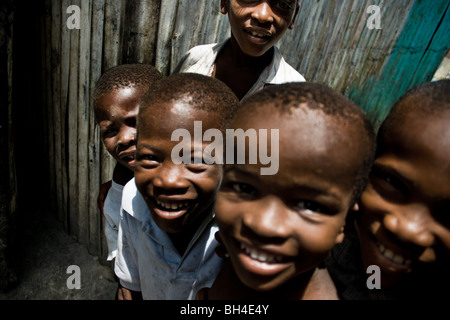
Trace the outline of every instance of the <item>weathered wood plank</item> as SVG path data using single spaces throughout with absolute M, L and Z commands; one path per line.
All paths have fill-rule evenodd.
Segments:
M 78 97 L 77 114 L 72 116 L 77 116 L 77 166 L 78 182 L 77 186 L 78 204 L 78 238 L 81 243 L 89 244 L 89 180 L 88 159 L 89 126 L 90 118 L 89 120 L 90 72 L 91 28 L 92 4 L 92 0 L 83 0 L 80 4 L 81 13 L 80 25 L 79 56 Z
M 97 199 L 100 183 L 100 155 L 101 145 L 99 129 L 95 119 L 93 100 L 93 94 L 96 82 L 101 75 L 102 57 L 102 48 L 103 36 L 105 0 L 93 0 L 92 7 L 92 23 L 90 67 L 90 81 L 89 85 L 90 89 L 89 110 L 89 149 L 88 153 L 89 161 L 89 171 L 88 173 L 89 181 L 89 249 L 92 254 L 103 256 L 102 251 L 102 243 L 103 231 L 101 218 L 97 205 Z
M 155 62 L 156 48 L 156 41 L 158 29 L 160 4 L 161 0 L 141 0 L 137 1 L 127 1 L 126 6 L 124 24 L 124 37 L 122 63 L 141 63 L 154 64 Z
M 71 232 L 78 237 L 80 236 L 79 221 L 79 216 L 80 212 L 78 190 L 78 116 L 78 99 L 79 65 L 80 61 L 79 57 L 80 37 L 80 30 L 76 29 L 69 30 L 70 36 L 70 49 L 69 53 L 70 59 L 69 64 L 68 93 L 67 124 L 68 123 L 67 129 L 68 157 L 67 161 L 68 169 L 68 196 L 69 206 L 68 210 L 69 216 L 69 227 Z M 71 0 L 69 5 L 75 5 L 80 6 L 80 0 Z
M 52 30 L 51 34 L 52 40 L 51 46 L 52 58 L 52 104 L 54 125 L 53 129 L 54 141 L 54 148 L 56 187 L 57 208 L 58 218 L 64 223 L 64 227 L 67 228 L 66 220 L 67 218 L 65 208 L 65 198 L 63 194 L 63 186 L 67 183 L 63 178 L 63 170 L 65 167 L 62 160 L 62 137 L 64 136 L 62 130 L 61 107 L 62 99 L 65 99 L 65 95 L 62 90 L 67 87 L 61 85 L 61 77 L 63 73 L 61 67 L 66 57 L 61 54 L 62 42 L 68 37 L 61 33 L 61 3 L 52 1 L 51 11 L 52 13 Z

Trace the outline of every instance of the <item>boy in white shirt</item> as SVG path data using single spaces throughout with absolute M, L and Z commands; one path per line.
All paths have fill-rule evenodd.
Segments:
M 280 0 L 275 1 L 269 0 L 251 1 L 221 0 L 221 12 L 228 15 L 231 28 L 231 38 L 220 44 L 212 44 L 197 46 L 188 51 L 179 63 L 173 73 L 188 72 L 198 73 L 217 78 L 229 86 L 240 100 L 263 88 L 268 85 L 290 82 L 305 82 L 304 77 L 300 74 L 285 61 L 275 44 L 281 39 L 287 29 L 293 29 L 296 16 L 300 6 L 297 0 Z
M 133 176 L 135 160 L 136 140 L 136 119 L 140 101 L 151 85 L 162 78 L 160 72 L 151 65 L 141 64 L 128 64 L 111 68 L 100 77 L 96 84 L 94 94 L 94 105 L 96 119 L 99 125 L 101 138 L 107 150 L 117 162 L 113 174 L 112 180 L 102 185 L 98 200 L 99 209 L 105 215 L 105 232 L 108 248 L 108 261 L 114 260 L 117 252 L 117 240 L 118 226 L 120 219 L 120 209 L 123 187 Z

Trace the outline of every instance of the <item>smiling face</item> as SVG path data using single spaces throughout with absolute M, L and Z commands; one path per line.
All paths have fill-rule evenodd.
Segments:
M 133 171 L 135 163 L 136 139 L 136 119 L 138 112 L 141 99 L 145 92 L 144 88 L 132 87 L 126 87 L 114 90 L 99 97 L 96 104 L 96 118 L 99 124 L 100 134 L 105 146 L 108 151 L 116 161 Z
M 281 115 L 272 108 L 261 105 L 260 112 L 251 115 L 241 114 L 233 122 L 233 128 L 279 129 L 279 170 L 277 174 L 264 176 L 260 174 L 261 164 L 225 165 L 223 182 L 215 205 L 216 221 L 220 229 L 220 236 L 228 252 L 237 275 L 246 286 L 258 291 L 269 291 L 282 285 L 301 274 L 314 269 L 323 261 L 333 246 L 343 240 L 343 229 L 347 212 L 353 200 L 354 183 L 357 169 L 362 164 L 361 155 L 354 150 L 361 150 L 353 141 L 358 132 L 354 127 L 340 126 L 333 116 L 325 115 L 322 111 L 303 108 L 293 110 L 294 115 Z
M 362 196 L 360 205 L 361 215 L 357 225 L 360 239 L 362 256 L 365 267 L 377 264 L 381 270 L 381 287 L 391 287 L 406 279 L 406 275 L 417 275 L 417 270 L 427 270 L 426 274 L 418 275 L 426 278 L 430 276 L 431 268 L 439 264 L 442 266 L 450 261 L 450 133 L 448 129 L 450 122 L 450 111 L 443 111 L 436 115 L 408 114 L 395 124 L 393 131 L 389 132 L 389 141 L 383 141 L 372 171 L 369 185 Z
M 174 164 L 172 160 L 172 150 L 182 142 L 176 141 L 171 141 L 173 131 L 184 128 L 190 132 L 192 140 L 187 147 L 192 148 L 191 159 L 202 157 L 203 150 L 194 150 L 194 121 L 201 121 L 204 132 L 210 128 L 220 128 L 217 113 L 195 109 L 188 103 L 180 101 L 171 103 L 153 105 L 143 111 L 139 115 L 135 178 L 137 188 L 143 196 L 157 225 L 164 231 L 168 233 L 178 233 L 200 222 L 204 212 L 209 212 L 213 204 L 222 175 L 222 169 L 220 165 L 197 164 Z M 210 143 L 203 143 L 203 149 Z
M 236 40 L 244 54 L 254 57 L 260 57 L 276 44 L 281 38 L 288 28 L 292 29 L 294 26 L 294 22 L 297 10 L 297 0 L 266 0 L 262 1 L 238 0 L 221 0 L 222 13 L 228 15 L 232 33 L 232 37 Z

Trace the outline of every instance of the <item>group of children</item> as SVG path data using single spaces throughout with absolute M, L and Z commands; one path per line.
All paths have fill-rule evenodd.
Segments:
M 274 45 L 294 23 L 300 4 L 295 0 L 273 1 L 251 1 L 221 0 L 222 13 L 228 14 L 231 27 L 231 38 L 222 44 L 196 47 L 188 52 L 172 75 L 164 78 L 154 67 L 142 64 L 118 66 L 105 72 L 97 83 L 94 95 L 95 112 L 104 145 L 117 162 L 111 183 L 105 185 L 99 196 L 99 206 L 106 219 L 105 234 L 119 284 L 117 299 L 357 299 L 379 299 L 426 298 L 438 296 L 438 287 L 449 284 L 450 249 L 450 134 L 446 127 L 450 122 L 450 80 L 428 83 L 409 92 L 398 101 L 377 133 L 361 108 L 342 95 L 323 85 L 305 82 L 303 77 L 285 62 Z M 182 140 L 175 132 L 204 137 L 214 129 L 226 134 L 228 129 L 242 132 L 274 130 L 278 135 L 271 135 L 268 144 L 263 137 L 234 146 L 233 154 L 248 154 L 263 147 L 278 153 L 278 172 L 264 176 L 260 170 L 268 165 L 261 156 L 256 160 L 211 162 L 204 159 L 212 141 Z M 378 266 L 381 289 L 368 286 L 369 266 Z M 174 161 L 174 153 L 190 151 L 181 163 Z M 201 122 L 201 133 L 195 124 Z

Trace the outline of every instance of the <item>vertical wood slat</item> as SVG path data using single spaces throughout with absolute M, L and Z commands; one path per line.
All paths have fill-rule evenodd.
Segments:
M 52 74 L 52 61 L 51 57 L 52 30 L 51 0 L 45 0 L 44 5 L 44 11 L 42 33 L 42 63 L 43 67 L 42 71 L 43 75 L 42 83 L 44 84 L 43 92 L 45 96 L 43 105 L 46 109 L 47 118 L 45 122 L 47 126 L 48 153 L 49 165 L 49 186 L 50 190 L 49 194 L 50 208 L 53 212 L 57 212 L 57 194 L 55 162 L 54 124 L 53 109 Z
M 78 95 L 79 67 L 80 59 L 79 55 L 80 37 L 80 30 L 73 29 L 69 31 L 70 35 L 70 50 L 69 54 L 70 58 L 69 64 L 68 93 L 67 124 L 67 141 L 68 157 L 67 161 L 68 183 L 69 187 L 68 198 L 69 207 L 68 211 L 69 217 L 69 227 L 71 232 L 79 238 L 80 234 L 79 223 L 78 224 L 80 212 L 78 192 L 78 146 L 78 131 Z M 70 5 L 75 5 L 80 6 L 80 0 L 70 0 L 66 8 Z M 64 14 L 65 19 L 62 21 L 66 21 L 68 15 Z
M 52 42 L 51 46 L 52 58 L 51 57 L 52 67 L 51 71 L 52 75 L 52 95 L 53 121 L 54 125 L 53 130 L 54 140 L 54 150 L 56 186 L 57 210 L 58 218 L 64 222 L 64 226 L 67 230 L 65 211 L 65 198 L 63 195 L 63 189 L 65 184 L 65 180 L 63 180 L 63 170 L 64 172 L 62 157 L 62 133 L 63 135 L 62 127 L 61 114 L 60 110 L 63 97 L 65 97 L 63 90 L 65 88 L 61 84 L 62 71 L 61 66 L 65 57 L 61 54 L 61 44 L 64 38 L 64 34 L 60 32 L 61 28 L 61 4 L 53 0 L 51 4 L 52 20 L 52 30 L 51 34 Z
M 175 36 L 173 32 L 174 25 L 176 12 L 178 7 L 178 0 L 161 0 L 161 7 L 160 12 L 156 51 L 155 66 L 163 75 L 167 75 L 171 72 L 170 67 L 174 68 L 173 64 L 171 64 L 171 51 L 172 37 Z
M 103 259 L 102 245 L 103 233 L 102 220 L 97 205 L 97 199 L 100 183 L 100 155 L 101 145 L 99 129 L 96 123 L 93 104 L 93 93 L 95 85 L 101 74 L 102 58 L 102 46 L 97 44 L 103 44 L 104 9 L 105 5 L 105 0 L 93 0 L 92 7 L 92 23 L 90 69 L 90 78 L 89 85 L 90 89 L 89 112 L 89 149 L 88 153 L 89 159 L 89 170 L 88 174 L 89 188 L 89 205 L 88 209 L 89 215 L 89 251 L 95 255 L 100 255 Z
M 123 42 L 122 63 L 145 63 L 154 65 L 155 61 L 155 51 L 154 49 L 156 41 L 158 28 L 159 14 L 160 4 L 161 0 L 140 0 L 138 1 L 127 1 L 126 6 L 124 24 L 124 29 Z
M 79 240 L 83 243 L 89 243 L 89 173 L 88 167 L 89 163 L 89 122 L 94 120 L 89 118 L 90 100 L 90 89 L 89 85 L 90 73 L 91 27 L 91 18 L 92 14 L 91 5 L 92 0 L 83 0 L 81 7 L 81 20 L 80 18 L 81 25 L 79 41 L 79 74 L 78 79 L 77 132 L 77 161 L 76 165 L 78 170 L 77 197 L 78 195 L 78 220 Z

